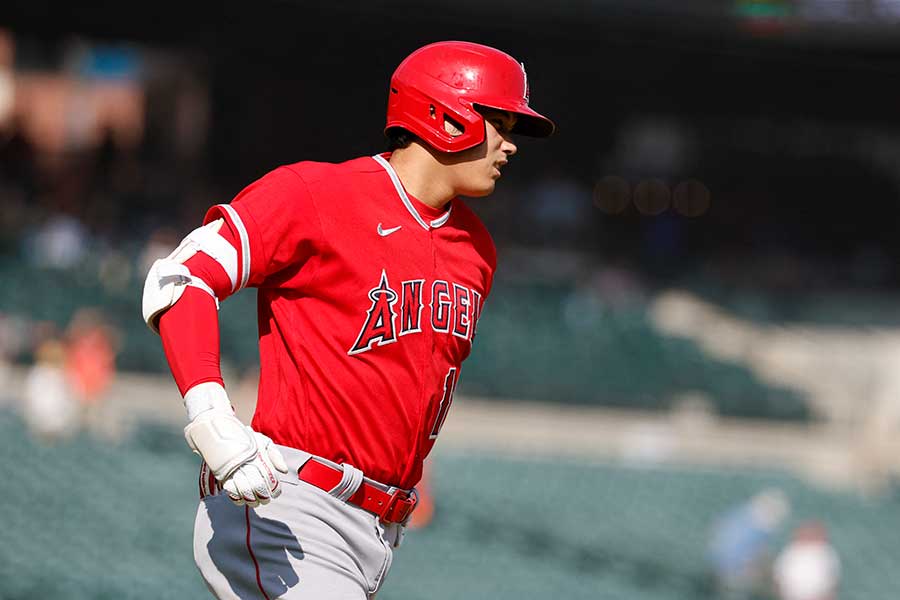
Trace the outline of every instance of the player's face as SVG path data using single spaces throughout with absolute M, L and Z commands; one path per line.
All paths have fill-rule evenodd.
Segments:
M 502 170 L 510 158 L 517 150 L 510 133 L 516 121 L 516 115 L 505 111 L 484 108 L 482 112 L 485 118 L 485 141 L 476 147 L 453 155 L 452 167 L 456 191 L 460 196 L 479 197 L 488 195 L 493 192 L 497 180 L 502 176 Z

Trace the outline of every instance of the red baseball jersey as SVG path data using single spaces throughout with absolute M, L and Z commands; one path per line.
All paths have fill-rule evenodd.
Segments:
M 251 425 L 277 442 L 360 468 L 369 477 L 395 486 L 411 487 L 420 480 L 423 459 L 428 455 L 446 418 L 463 360 L 469 355 L 482 305 L 490 290 L 496 265 L 496 252 L 491 237 L 476 215 L 458 198 L 439 211 L 421 203 L 407 193 L 384 154 L 338 164 L 303 162 L 280 167 L 244 189 L 230 204 L 218 205 L 208 211 L 205 222 L 224 217 L 240 237 L 238 287 L 257 286 L 261 372 L 257 408 Z

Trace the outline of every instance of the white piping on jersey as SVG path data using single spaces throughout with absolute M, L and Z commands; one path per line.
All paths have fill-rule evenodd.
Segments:
M 201 252 L 207 255 L 217 262 L 225 270 L 233 290 L 239 282 L 239 268 L 237 258 L 238 253 L 234 246 L 223 238 L 218 232 L 225 221 L 220 218 L 189 233 L 175 250 L 170 254 L 168 258 L 182 264 L 196 253 Z
M 238 230 L 242 251 L 241 280 L 239 285 L 232 290 L 235 292 L 246 287 L 248 281 L 251 262 L 250 259 L 250 250 L 249 237 L 246 229 L 240 217 L 235 209 L 231 206 L 227 204 L 218 205 L 226 211 Z
M 431 221 L 430 224 L 433 227 L 439 227 L 445 224 L 449 218 L 452 210 L 452 203 L 446 213 L 440 217 Z
M 373 158 L 377 162 L 384 168 L 390 177 L 397 193 L 405 206 L 410 213 L 422 227 L 426 230 L 444 225 L 449 218 L 452 210 L 452 203 L 446 213 L 438 218 L 428 222 L 424 220 L 413 205 L 401 183 L 398 176 L 393 168 L 387 160 L 382 155 L 374 155 Z

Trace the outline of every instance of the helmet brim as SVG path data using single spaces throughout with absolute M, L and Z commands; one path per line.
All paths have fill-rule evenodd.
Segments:
M 537 112 L 527 106 L 503 106 L 499 103 L 495 104 L 474 103 L 475 108 L 482 107 L 505 111 L 516 114 L 517 118 L 516 123 L 512 130 L 512 134 L 523 135 L 528 137 L 543 138 L 549 137 L 554 134 L 556 130 L 556 126 L 553 121 Z

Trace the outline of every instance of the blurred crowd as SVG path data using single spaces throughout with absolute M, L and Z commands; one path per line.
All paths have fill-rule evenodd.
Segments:
M 598 267 L 632 271 L 631 281 L 716 282 L 717 287 L 796 292 L 835 286 L 886 287 L 900 282 L 888 220 L 877 220 L 845 199 L 865 195 L 874 208 L 891 206 L 896 192 L 900 140 L 886 132 L 807 119 L 781 122 L 780 118 L 661 116 L 648 111 L 590 125 L 584 137 L 596 145 L 585 149 L 570 131 L 562 149 L 548 154 L 545 147 L 525 147 L 492 199 L 473 203 L 501 247 L 563 252 L 552 257 L 563 272 L 589 278 Z M 251 151 L 236 148 L 226 161 L 229 145 L 212 141 L 219 129 L 261 118 L 257 113 L 231 115 L 218 92 L 228 74 L 213 70 L 210 56 L 122 42 L 99 42 L 76 37 L 47 40 L 0 30 L 0 256 L 21 258 L 40 267 L 67 269 L 95 255 L 107 263 L 102 277 L 124 279 L 123 270 L 143 268 L 143 259 L 166 247 L 197 225 L 209 205 L 228 200 L 258 173 L 254 164 L 245 175 L 227 167 Z M 317 140 L 323 155 L 279 155 L 282 162 L 335 155 L 334 140 Z M 259 148 L 272 140 L 245 139 L 240 144 Z M 821 174 L 833 169 L 847 174 L 832 182 Z M 548 101 L 561 90 L 545 89 Z M 514 268 L 525 272 L 530 266 L 522 262 Z
M 107 310 L 110 298 L 138 295 L 136 284 L 148 261 L 169 251 L 178 241 L 182 227 L 198 221 L 202 205 L 212 203 L 196 179 L 208 108 L 202 82 L 163 55 L 145 54 L 133 45 L 122 43 L 90 43 L 78 37 L 50 42 L 0 30 L 0 269 L 7 284 L 0 298 L 0 358 L 7 362 L 26 358 L 39 364 L 30 380 L 60 391 L 46 396 L 44 406 L 33 405 L 30 414 L 48 425 L 48 436 L 70 430 L 75 411 L 63 409 L 77 401 L 82 408 L 90 407 L 101 394 L 113 369 L 115 350 L 123 337 Z M 34 310 L 55 300 L 46 296 L 82 292 L 95 297 L 67 304 L 59 298 L 57 311 Z M 63 283 L 55 287 L 40 284 L 55 274 Z M 49 415 L 55 413 L 57 422 L 51 425 Z M 163 213 L 169 229 L 161 226 Z
M 795 524 L 779 548 L 792 508 L 788 496 L 780 488 L 766 488 L 719 517 L 713 524 L 708 552 L 708 559 L 717 597 L 723 600 L 837 600 L 840 586 L 841 562 L 837 552 L 830 540 L 827 525 L 819 519 L 808 519 Z
M 5 391 L 1 400 L 15 405 L 34 436 L 46 443 L 53 443 L 67 439 L 81 431 L 104 437 L 116 436 L 114 425 L 105 412 L 107 394 L 115 377 L 115 358 L 119 341 L 117 331 L 106 322 L 98 308 L 82 308 L 75 313 L 66 327 L 62 330 L 53 323 L 47 321 L 32 323 L 25 327 L 0 313 L 0 383 Z M 21 385 L 13 386 L 11 381 L 14 376 L 9 360 L 13 350 L 23 345 L 31 345 L 34 361 L 23 374 L 24 380 Z M 21 397 L 9 397 L 10 389 L 21 389 Z
M 753 320 L 775 313 L 767 304 L 775 294 L 804 294 L 793 313 L 805 317 L 829 300 L 820 290 L 866 287 L 882 292 L 899 282 L 891 219 L 876 219 L 843 198 L 866 196 L 874 209 L 893 204 L 900 144 L 890 132 L 807 120 L 784 122 L 784 117 L 659 115 L 646 111 L 588 125 L 593 147 L 582 148 L 570 131 L 550 156 L 538 146 L 527 147 L 491 199 L 471 203 L 487 223 L 504 257 L 498 279 L 547 283 L 566 289 L 554 307 L 566 330 L 552 333 L 576 337 L 618 311 L 641 310 L 658 289 L 673 285 L 721 294 L 716 300 L 748 309 Z M 128 43 L 90 41 L 83 38 L 42 39 L 0 31 L 0 273 L 21 284 L 0 291 L 0 352 L 9 361 L 58 360 L 59 350 L 43 348 L 48 327 L 64 332 L 76 318 L 72 307 L 38 313 L 23 295 L 68 294 L 67 289 L 99 297 L 83 304 L 99 306 L 95 316 L 130 348 L 141 326 L 136 308 L 143 275 L 153 260 L 168 253 L 186 233 L 198 225 L 208 205 L 229 200 L 251 177 L 236 179 L 210 157 L 231 150 L 212 140 L 222 96 L 203 56 Z M 150 369 L 160 365 L 157 352 L 132 352 L 128 369 Z M 37 273 L 59 273 L 69 286 L 45 290 Z M 857 165 L 833 185 L 821 173 Z M 852 306 L 839 300 L 832 318 L 847 314 Z M 283 156 L 284 162 L 321 156 Z M 226 114 L 225 125 L 234 124 L 235 114 Z

